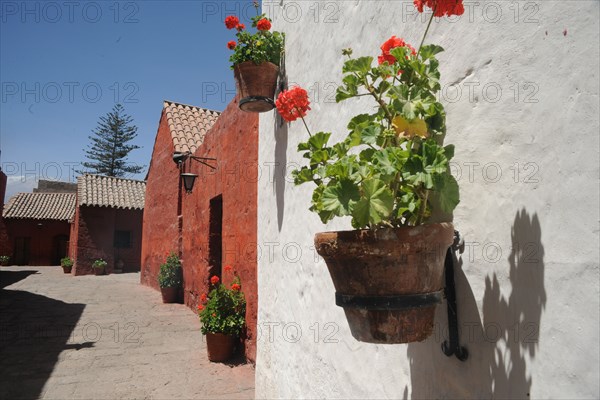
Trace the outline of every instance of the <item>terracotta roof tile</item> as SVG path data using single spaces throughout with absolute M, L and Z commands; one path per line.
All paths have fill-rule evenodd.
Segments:
M 77 181 L 78 185 L 77 193 L 79 205 L 107 207 L 127 209 L 143 209 L 145 201 L 145 193 L 146 183 L 142 181 L 98 175 L 86 174 L 78 177 Z
M 172 136 L 175 152 L 189 152 L 194 153 L 199 146 L 203 143 L 204 137 L 208 130 L 213 126 L 220 114 L 219 112 L 188 105 L 181 104 L 169 101 L 164 101 L 164 109 L 170 131 Z
M 11 198 L 8 203 L 4 206 L 3 217 L 7 219 L 24 219 L 47 220 L 70 220 L 74 215 L 76 204 L 76 197 L 75 193 L 19 193 Z

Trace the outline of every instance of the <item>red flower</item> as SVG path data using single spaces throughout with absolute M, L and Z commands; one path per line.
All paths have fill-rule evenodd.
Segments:
M 203 311 L 205 307 L 201 304 L 200 305 L 199 304 L 197 308 L 198 310 L 199 311 Z
M 200 300 L 201 298 L 201 300 L 203 303 L 207 301 L 207 296 L 206 294 L 202 294 Z
M 218 282 L 219 284 L 220 278 L 217 276 L 212 276 L 210 279 L 210 281 L 212 285 L 216 285 Z
M 261 31 L 267 31 L 271 29 L 271 23 L 268 19 L 264 18 L 257 22 L 257 29 Z
M 216 313 L 212 313 L 212 316 L 215 317 L 216 317 Z
M 307 110 L 310 110 L 307 91 L 300 87 L 296 86 L 288 90 L 280 93 L 276 101 L 276 106 L 279 113 L 283 119 L 289 122 L 295 121 L 297 118 L 306 116 Z
M 232 283 L 231 289 L 235 291 L 239 291 L 241 289 L 241 285 L 240 285 L 236 283 L 234 283 L 233 285 Z
M 232 267 L 230 265 L 226 265 L 228 266 L 224 266 L 226 267 L 224 268 L 226 272 L 230 272 L 232 271 Z
M 238 24 L 236 27 L 237 30 L 240 31 L 244 30 L 245 28 L 245 24 L 241 23 L 243 24 Z
M 235 16 L 231 15 L 225 18 L 225 24 L 227 28 L 227 29 L 231 29 L 236 28 L 239 24 L 239 18 Z
M 378 63 L 383 64 L 384 62 L 388 62 L 388 64 L 392 64 L 396 62 L 396 58 L 389 53 L 393 48 L 402 47 L 406 47 L 411 50 L 411 54 L 416 57 L 416 52 L 414 48 L 410 45 L 406 43 L 403 39 L 393 36 L 381 45 L 382 54 L 378 58 Z
M 235 41 L 232 40 L 227 43 L 227 47 L 231 50 L 235 49 L 236 45 L 237 45 Z
M 441 17 L 445 15 L 449 16 L 456 15 L 462 15 L 464 12 L 463 0 L 414 0 L 414 4 L 418 11 L 423 13 L 424 5 L 434 10 L 434 16 Z

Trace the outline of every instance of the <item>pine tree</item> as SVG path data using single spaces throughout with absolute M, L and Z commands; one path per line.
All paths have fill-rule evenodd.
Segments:
M 124 108 L 121 104 L 116 104 L 112 111 L 101 117 L 96 128 L 92 131 L 94 135 L 88 136 L 92 143 L 85 152 L 87 158 L 92 161 L 81 163 L 84 167 L 98 174 L 117 177 L 121 177 L 128 173 L 136 174 L 142 171 L 143 167 L 127 163 L 127 157 L 130 151 L 140 148 L 136 145 L 126 144 L 137 136 L 137 126 L 132 125 L 133 118 L 126 114 Z

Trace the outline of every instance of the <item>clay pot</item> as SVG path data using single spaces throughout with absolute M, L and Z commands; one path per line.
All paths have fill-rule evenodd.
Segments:
M 315 237 L 316 250 L 324 258 L 336 290 L 336 304 L 343 307 L 353 337 L 360 341 L 372 343 L 405 343 L 423 341 L 432 334 L 436 304 L 442 301 L 444 262 L 447 249 L 453 242 L 454 229 L 452 223 L 440 223 L 420 226 L 372 230 L 360 230 L 318 233 Z
M 232 357 L 235 345 L 236 336 L 232 335 L 228 335 L 220 333 L 206 333 L 207 351 L 209 360 L 212 362 L 223 362 L 228 360 Z
M 239 103 L 239 108 L 244 111 L 258 113 L 270 111 L 275 107 L 274 98 L 277 82 L 279 67 L 272 63 L 266 62 L 257 65 L 251 61 L 247 61 L 234 66 L 234 76 L 236 83 L 236 87 L 240 98 Z
M 161 288 L 161 292 L 162 298 L 163 303 L 176 303 L 178 297 L 179 287 L 168 287 L 164 288 Z
M 72 266 L 66 267 L 68 266 L 62 266 L 63 272 L 66 274 L 70 274 L 72 270 Z
M 94 274 L 94 275 L 98 276 L 100 275 L 104 275 L 105 271 L 105 269 L 103 268 L 93 268 Z

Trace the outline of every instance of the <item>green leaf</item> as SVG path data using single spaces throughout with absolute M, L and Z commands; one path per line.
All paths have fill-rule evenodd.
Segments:
M 444 153 L 447 160 L 451 160 L 454 156 L 455 146 L 452 144 L 450 144 L 444 147 Z
M 442 211 L 446 213 L 451 213 L 458 204 L 460 200 L 458 183 L 450 173 L 443 174 L 435 175 L 435 189 L 438 195 L 434 197 L 435 205 L 441 208 Z
M 307 142 L 311 149 L 316 150 L 324 149 L 323 148 L 327 143 L 331 135 L 331 133 L 327 132 L 319 132 L 310 137 L 310 138 Z
M 444 51 L 444 49 L 440 46 L 432 44 L 428 44 L 430 45 L 425 45 L 421 47 L 419 54 L 422 60 L 426 60 L 433 57 L 439 53 Z
M 323 210 L 328 211 L 332 211 L 335 215 L 340 216 L 350 215 L 353 206 L 360 198 L 358 187 L 355 183 L 349 180 L 342 180 L 333 186 L 329 186 L 324 190 L 322 198 Z
M 344 74 L 350 72 L 354 72 L 366 74 L 370 71 L 373 61 L 373 57 L 367 56 L 369 57 L 362 57 L 355 59 L 351 59 L 345 62 L 342 71 Z
M 305 166 L 298 170 L 294 170 L 292 173 L 293 178 L 294 176 L 294 181 L 295 185 L 299 185 L 313 180 L 313 171 L 307 167 Z
M 377 224 L 390 215 L 393 209 L 394 200 L 391 192 L 383 182 L 377 179 L 370 179 L 363 182 L 361 186 L 362 191 L 362 195 L 360 199 L 354 207 L 352 214 L 354 221 L 353 223 L 357 226 L 364 227 Z

